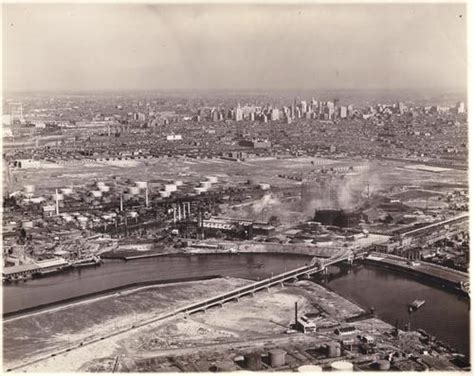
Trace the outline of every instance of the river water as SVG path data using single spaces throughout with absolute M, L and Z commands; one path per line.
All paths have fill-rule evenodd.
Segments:
M 365 265 L 363 266 L 355 266 L 346 270 L 335 267 L 330 269 L 330 273 L 334 273 L 326 284 L 332 290 L 367 309 L 374 307 L 377 315 L 383 320 L 395 326 L 398 321 L 399 329 L 404 329 L 405 325 L 409 324 L 412 330 L 423 329 L 432 335 L 455 348 L 460 352 L 469 356 L 469 309 L 468 298 L 422 283 L 414 278 L 405 275 L 401 273 L 380 268 L 373 266 Z M 410 314 L 407 305 L 415 299 L 421 299 L 426 301 L 425 305 Z
M 106 260 L 102 266 L 79 269 L 43 278 L 3 286 L 3 306 L 4 314 L 62 300 L 115 288 L 139 282 L 164 281 L 183 278 L 201 277 L 217 275 L 257 280 L 305 265 L 311 259 L 307 256 L 276 254 L 215 254 L 217 255 L 167 256 L 129 261 L 113 260 Z M 326 285 L 334 291 L 365 308 L 375 307 L 376 311 L 380 318 L 394 325 L 398 321 L 401 328 L 410 321 L 411 329 L 422 328 L 458 349 L 462 353 L 469 354 L 469 312 L 467 299 L 431 286 L 426 285 L 412 278 L 399 273 L 371 266 L 356 266 L 348 271 L 342 271 L 338 267 L 331 268 L 332 277 Z M 415 299 L 422 299 L 426 301 L 426 305 L 409 316 L 407 304 Z
M 217 275 L 257 280 L 305 265 L 311 259 L 306 256 L 301 256 L 278 254 L 273 255 L 263 254 L 214 254 L 216 255 L 174 256 L 165 256 L 127 261 L 117 260 L 106 260 L 102 266 L 83 268 L 41 278 L 6 285 L 3 289 L 3 305 L 4 313 L 12 312 L 62 300 L 115 288 L 138 282 L 163 281 L 185 278 L 196 278 Z

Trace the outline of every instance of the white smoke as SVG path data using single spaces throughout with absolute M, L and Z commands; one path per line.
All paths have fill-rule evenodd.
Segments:
M 258 201 L 254 203 L 252 207 L 254 212 L 254 213 L 258 214 L 262 212 L 265 209 L 274 205 L 279 205 L 280 201 L 270 193 L 271 194 L 266 194 Z

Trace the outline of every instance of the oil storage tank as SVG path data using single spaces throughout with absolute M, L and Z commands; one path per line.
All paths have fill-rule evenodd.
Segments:
M 234 362 L 230 360 L 223 360 L 215 363 L 215 366 L 216 372 L 231 372 L 236 370 L 236 367 Z
M 348 372 L 353 371 L 353 365 L 351 362 L 345 361 L 336 361 L 332 363 L 331 364 L 331 370 L 334 371 L 343 371 Z
M 376 363 L 376 367 L 377 369 L 382 371 L 386 371 L 390 369 L 390 362 L 388 360 L 383 359 L 381 360 L 380 360 Z
M 306 373 L 311 373 L 322 372 L 323 370 L 321 366 L 315 365 L 305 365 L 298 367 L 297 371 L 299 372 Z
M 254 371 L 258 371 L 262 369 L 261 354 L 259 353 L 251 353 L 253 354 L 248 354 L 244 356 L 245 364 L 248 369 Z
M 341 345 L 337 342 L 332 342 L 327 345 L 327 356 L 330 358 L 340 357 L 341 355 Z
M 280 367 L 285 365 L 286 361 L 286 351 L 285 351 L 281 349 L 274 349 L 269 351 L 271 368 L 272 367 Z

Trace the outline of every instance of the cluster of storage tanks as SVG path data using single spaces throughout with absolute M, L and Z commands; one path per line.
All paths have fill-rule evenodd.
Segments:
M 101 198 L 103 195 L 103 193 L 106 193 L 110 191 L 110 187 L 108 186 L 103 182 L 97 182 L 96 187 L 98 189 L 95 189 L 90 192 L 92 197 L 97 198 Z
M 199 194 L 206 192 L 213 187 L 212 186 L 212 185 L 218 182 L 218 178 L 214 176 L 208 176 L 207 175 L 206 180 L 201 181 L 199 184 L 199 186 L 194 188 L 195 192 Z
M 177 180 L 173 183 L 165 184 L 163 188 L 159 191 L 160 197 L 170 197 L 170 196 L 172 193 L 177 191 L 183 184 L 184 183 L 180 180 Z

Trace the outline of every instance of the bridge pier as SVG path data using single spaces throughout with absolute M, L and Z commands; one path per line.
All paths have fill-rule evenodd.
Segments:
M 239 302 L 239 298 L 241 297 L 237 296 L 239 297 L 236 297 L 232 300 L 237 303 Z

